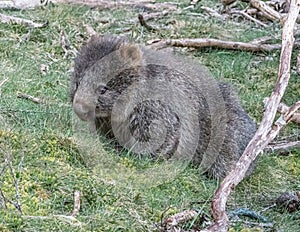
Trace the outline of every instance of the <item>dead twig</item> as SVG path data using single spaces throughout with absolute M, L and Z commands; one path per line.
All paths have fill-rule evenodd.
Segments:
M 144 20 L 150 20 L 155 19 L 162 18 L 170 13 L 168 12 L 170 11 L 165 10 L 158 12 L 156 12 L 146 13 L 146 11 L 143 15 Z
M 245 51 L 258 52 L 269 52 L 275 50 L 277 50 L 281 48 L 281 44 L 270 44 L 248 43 L 244 42 L 226 41 L 217 39 L 203 38 L 190 39 L 186 38 L 187 39 L 174 39 L 158 40 L 158 42 L 148 45 L 155 49 L 160 49 L 168 46 L 181 47 L 191 47 L 196 48 L 213 47 L 226 49 L 237 50 Z
M 79 212 L 80 208 L 80 192 L 77 190 L 75 190 L 74 193 L 74 208 L 72 214 L 73 217 L 76 217 Z
M 157 29 L 151 26 L 146 23 L 144 18 L 142 14 L 139 14 L 138 17 L 139 23 L 140 21 L 141 26 L 145 27 L 149 32 L 153 32 L 158 30 Z
M 75 57 L 78 52 L 71 44 L 65 31 L 63 30 L 62 29 L 60 33 L 61 37 L 61 46 L 65 53 L 63 58 L 66 59 L 70 52 L 71 53 L 72 53 Z
M 289 111 L 291 107 L 290 107 L 283 103 L 280 103 L 277 110 L 278 112 L 284 115 L 285 114 Z M 292 116 L 290 120 L 291 121 L 296 122 L 294 123 L 299 123 L 300 125 L 300 112 L 295 112 Z M 265 98 L 264 101 L 264 102 L 265 108 L 269 100 L 269 98 Z
M 248 2 L 255 8 L 261 12 L 265 18 L 266 18 L 272 21 L 281 21 L 282 23 L 283 16 L 278 12 L 271 7 L 269 6 L 264 2 L 260 0 L 244 0 L 242 1 Z
M 6 209 L 7 209 L 7 200 L 1 188 L 0 189 L 0 196 L 2 199 L 1 203 L 2 201 L 2 204 L 3 208 Z
M 255 39 L 250 42 L 250 43 L 259 44 L 264 44 L 268 42 L 269 41 L 274 39 L 274 37 L 270 36 L 263 36 L 265 37 L 260 37 Z
M 48 22 L 44 23 L 36 23 L 30 20 L 25 19 L 12 16 L 5 15 L 0 13 L 0 22 L 5 23 L 12 23 L 19 24 L 35 28 L 40 28 L 44 27 L 48 25 Z
M 190 4 L 192 7 L 195 8 L 195 7 L 199 1 L 199 0 L 192 0 L 190 1 Z M 201 1 L 201 0 L 200 1 Z
M 205 11 L 211 16 L 219 19 L 224 20 L 226 19 L 226 16 L 220 14 L 215 10 L 208 7 L 202 6 L 200 8 Z
M 17 94 L 18 98 L 21 98 L 26 99 L 38 104 L 43 102 L 42 101 L 40 98 L 34 97 L 30 95 L 18 92 Z
M 198 214 L 195 210 L 185 210 L 185 211 L 178 213 L 164 220 L 162 224 L 164 229 L 165 228 L 168 231 L 173 231 L 178 225 L 186 222 L 191 220 L 195 218 Z
M 1 98 L 2 91 L 2 87 L 8 80 L 8 78 L 6 78 L 0 82 L 0 96 Z
M 247 19 L 254 22 L 258 25 L 265 27 L 268 27 L 268 25 L 255 18 L 250 15 L 245 12 L 247 11 L 232 10 L 231 13 L 233 14 L 237 14 L 241 15 Z
M 288 123 L 300 105 L 300 102 L 291 107 L 287 113 L 276 121 L 272 127 L 273 122 L 275 118 L 278 106 L 285 91 L 290 77 L 290 68 L 291 56 L 294 40 L 293 33 L 294 27 L 300 8 L 299 0 L 291 0 L 289 13 L 283 27 L 282 36 L 282 48 L 281 52 L 277 83 L 270 97 L 266 107 L 262 121 L 256 133 L 251 141 L 250 141 L 243 154 L 232 171 L 227 175 L 220 185 L 213 198 L 212 203 L 212 213 L 214 220 L 214 224 L 202 231 L 215 231 L 224 232 L 228 230 L 229 224 L 229 220 L 226 211 L 226 203 L 231 192 L 235 187 L 244 177 L 250 165 L 268 144 L 271 141 L 276 137 L 282 127 Z
M 299 148 L 300 148 L 300 141 L 294 141 L 292 142 L 287 142 L 282 144 L 268 145 L 264 150 L 264 152 L 271 152 L 286 153 L 292 150 L 292 149 Z

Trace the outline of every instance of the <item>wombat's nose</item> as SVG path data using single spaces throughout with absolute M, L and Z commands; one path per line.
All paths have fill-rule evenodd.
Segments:
M 73 107 L 74 111 L 78 116 L 81 120 L 86 121 L 90 121 L 94 120 L 95 116 L 95 111 L 94 107 L 91 107 L 91 105 L 77 100 L 75 99 L 73 103 Z

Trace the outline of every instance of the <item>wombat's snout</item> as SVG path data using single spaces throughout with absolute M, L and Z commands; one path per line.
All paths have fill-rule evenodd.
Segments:
M 91 121 L 95 119 L 95 106 L 94 108 L 93 104 L 89 104 L 81 99 L 79 99 L 75 97 L 73 103 L 73 107 L 74 111 L 78 116 L 81 120 L 86 121 Z

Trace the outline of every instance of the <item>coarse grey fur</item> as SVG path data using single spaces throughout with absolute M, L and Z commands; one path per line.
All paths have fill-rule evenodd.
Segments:
M 154 158 L 161 157 L 168 159 L 174 156 L 187 156 L 192 155 L 192 163 L 197 166 L 202 165 L 208 175 L 215 178 L 224 178 L 234 166 L 256 131 L 256 124 L 241 107 L 235 92 L 229 84 L 215 81 L 206 68 L 189 59 L 177 56 L 173 54 L 150 50 L 130 43 L 126 38 L 109 35 L 103 36 L 94 36 L 81 50 L 75 61 L 75 65 L 71 83 L 71 89 L 70 93 L 73 109 L 80 119 L 92 123 L 98 132 L 112 138 L 116 137 L 120 144 L 128 149 L 138 143 L 142 144 L 141 153 L 146 153 Z M 248 175 L 252 172 L 254 165 L 248 169 Z M 143 144 L 150 144 L 145 150 Z

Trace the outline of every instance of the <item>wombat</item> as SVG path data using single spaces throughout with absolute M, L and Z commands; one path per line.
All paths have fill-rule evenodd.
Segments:
M 194 166 L 198 166 L 212 178 L 224 178 L 235 165 L 256 130 L 256 124 L 243 109 L 234 90 L 229 84 L 216 81 L 207 69 L 190 58 L 180 56 L 170 52 L 156 51 L 131 43 L 124 37 L 106 35 L 104 36 L 93 36 L 87 44 L 83 46 L 75 60 L 74 71 L 72 75 L 70 95 L 74 111 L 81 120 L 88 121 L 99 133 L 116 139 L 120 145 L 139 155 L 146 155 L 152 158 L 179 159 L 190 161 Z M 247 176 L 251 173 L 254 165 L 248 169 Z

